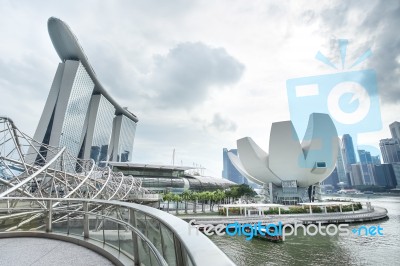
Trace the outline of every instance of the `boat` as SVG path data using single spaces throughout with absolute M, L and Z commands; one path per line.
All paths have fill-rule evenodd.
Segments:
M 364 191 L 364 194 L 374 194 L 374 192 L 372 191 Z
M 273 234 L 274 232 L 274 228 L 269 228 L 270 232 L 271 233 L 267 233 L 266 229 L 262 228 L 258 230 L 260 230 L 266 235 L 256 234 L 253 237 L 260 239 L 265 240 L 276 243 L 283 242 L 283 239 L 281 235 L 274 236 L 270 234 Z M 245 231 L 247 232 L 251 232 L 249 231 L 253 229 L 246 228 Z

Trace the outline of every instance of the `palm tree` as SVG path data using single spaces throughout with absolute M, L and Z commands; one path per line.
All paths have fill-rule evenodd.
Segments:
M 202 202 L 202 212 L 205 212 L 205 208 L 204 208 L 206 197 L 207 199 L 207 194 L 205 193 L 208 193 L 204 191 L 199 193 L 199 198 Z
M 188 200 L 190 200 L 190 194 L 191 194 L 189 190 L 185 190 L 181 195 L 181 196 L 185 203 L 185 212 L 187 215 Z
M 197 211 L 197 201 L 199 198 L 199 193 L 195 192 L 190 192 L 190 200 L 194 201 L 193 202 L 193 213 L 196 213 Z
M 167 201 L 167 211 L 169 214 L 170 201 L 172 200 L 173 194 L 171 192 L 167 192 L 169 193 L 164 194 L 162 198 L 163 198 L 163 201 Z
M 215 193 L 215 200 L 218 201 L 218 210 L 219 208 L 219 207 L 221 203 L 222 200 L 226 198 L 226 195 L 224 191 L 218 190 Z
M 227 203 L 230 204 L 231 203 L 232 191 L 229 189 L 225 191 L 225 194 L 227 199 Z
M 214 202 L 216 199 L 216 192 L 214 191 L 212 192 L 207 192 L 207 197 L 209 201 L 210 208 L 210 212 L 213 211 Z
M 176 201 L 176 214 L 178 214 L 178 208 L 179 210 L 178 205 L 178 204 L 181 200 L 181 196 L 177 194 L 173 194 L 172 199 L 175 203 Z

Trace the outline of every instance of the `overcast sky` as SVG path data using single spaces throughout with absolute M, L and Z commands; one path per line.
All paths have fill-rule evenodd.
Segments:
M 398 30 L 400 23 L 400 1 L 261 1 L 188 1 L 184 0 L 160 1 L 0 1 L 0 98 L 0 114 L 11 117 L 23 131 L 33 136 L 47 97 L 59 60 L 47 33 L 47 19 L 52 16 L 58 17 L 67 23 L 78 38 L 101 83 L 116 100 L 138 116 L 133 162 L 170 164 L 174 147 L 176 164 L 201 165 L 206 168 L 205 175 L 220 177 L 222 169 L 222 148 L 236 148 L 236 140 L 246 136 L 252 137 L 267 152 L 271 122 L 290 119 L 286 89 L 286 79 L 327 74 L 338 72 L 316 60 L 315 55 L 319 50 L 336 63 L 340 62 L 337 39 L 349 39 L 347 55 L 354 60 L 370 47 L 374 54 L 356 69 L 373 69 L 377 72 L 383 125 L 383 130 L 360 135 L 358 144 L 377 145 L 381 138 L 391 137 L 387 125 L 399 119 L 400 107 L 399 75 L 400 71 L 400 37 Z

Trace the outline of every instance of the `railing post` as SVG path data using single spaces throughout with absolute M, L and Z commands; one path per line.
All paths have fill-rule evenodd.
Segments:
M 133 230 L 132 232 L 133 251 L 134 257 L 134 265 L 140 265 L 139 249 L 138 248 L 139 244 L 138 242 L 138 238 L 135 232 Z M 135 211 L 132 209 L 130 209 L 129 212 L 129 221 L 131 225 L 135 228 L 137 228 L 137 225 L 135 215 Z
M 46 226 L 46 232 L 52 232 L 52 207 L 53 203 L 52 205 L 52 200 L 48 200 L 50 201 L 47 201 L 47 209 Z
M 88 204 L 89 206 L 88 202 L 83 202 L 83 209 L 84 213 L 83 220 L 83 228 L 84 238 L 89 238 L 89 218 L 88 209 L 89 211 Z

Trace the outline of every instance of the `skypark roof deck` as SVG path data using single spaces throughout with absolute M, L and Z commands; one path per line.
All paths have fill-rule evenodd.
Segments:
M 138 122 L 138 118 L 132 113 L 125 108 L 121 107 L 107 92 L 98 79 L 97 76 L 88 60 L 88 59 L 83 49 L 79 43 L 77 38 L 66 23 L 59 19 L 54 17 L 50 17 L 48 21 L 48 29 L 51 40 L 56 51 L 63 63 L 67 60 L 73 60 L 80 61 L 85 68 L 90 77 L 95 85 L 94 90 L 94 94 L 101 94 L 114 106 L 116 110 L 115 115 L 123 114 L 127 117 L 136 122 Z

